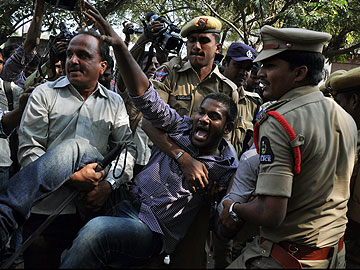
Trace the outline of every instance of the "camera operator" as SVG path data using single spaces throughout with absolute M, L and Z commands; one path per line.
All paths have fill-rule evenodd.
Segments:
M 37 83 L 48 81 L 53 81 L 65 74 L 65 62 L 64 60 L 60 60 L 58 56 L 55 56 L 52 60 L 48 59 L 45 63 L 41 65 L 41 73 L 39 69 L 39 68 L 26 78 L 25 84 L 25 88 L 27 88 Z M 57 54 L 60 55 L 65 54 L 68 45 L 68 41 L 57 41 L 55 44 Z M 46 76 L 48 77 L 43 77 Z

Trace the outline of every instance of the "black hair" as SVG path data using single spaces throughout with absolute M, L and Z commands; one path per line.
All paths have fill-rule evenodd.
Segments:
M 107 63 L 107 69 L 109 69 L 113 70 L 115 64 L 113 58 L 109 55 L 108 54 Z
M 95 30 L 94 29 L 91 29 L 87 30 L 82 30 L 78 32 L 75 36 L 77 36 L 81 34 L 89 35 L 94 37 L 99 40 L 99 49 L 100 57 L 102 61 L 107 61 L 109 56 L 109 47 L 107 43 L 100 38 L 100 34 Z
M 10 57 L 13 53 L 20 45 L 16 43 L 12 43 L 7 45 L 3 48 L 3 52 L 2 53 L 4 58 L 6 58 L 6 59 Z
M 226 95 L 222 93 L 210 93 L 204 98 L 201 104 L 207 99 L 211 99 L 215 100 L 219 102 L 226 107 L 226 117 L 227 115 L 226 123 L 233 122 L 236 120 L 237 114 L 238 113 L 236 104 L 235 103 L 230 96 Z
M 296 67 L 304 65 L 307 66 L 308 72 L 305 80 L 308 84 L 313 85 L 317 85 L 323 78 L 323 73 L 325 58 L 323 54 L 317 52 L 295 51 L 285 51 L 274 56 L 287 62 L 288 62 L 291 70 L 295 69 Z

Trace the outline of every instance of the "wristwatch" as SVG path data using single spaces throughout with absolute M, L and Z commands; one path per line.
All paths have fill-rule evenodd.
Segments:
M 233 202 L 230 207 L 229 209 L 229 213 L 232 219 L 236 222 L 243 221 L 233 210 L 235 204 L 238 204 L 236 203 L 241 204 L 238 202 Z

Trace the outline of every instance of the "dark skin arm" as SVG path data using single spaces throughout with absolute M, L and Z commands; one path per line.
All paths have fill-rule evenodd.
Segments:
M 241 204 L 235 204 L 234 210 L 238 216 L 247 221 L 249 221 L 257 225 L 268 227 L 276 227 L 280 225 L 283 221 L 285 217 L 287 209 L 288 198 L 282 197 L 266 196 L 262 196 L 258 195 L 255 199 L 247 203 Z M 225 200 L 223 203 L 224 209 L 221 215 L 219 220 L 222 226 L 224 236 L 229 236 L 233 235 L 238 229 L 238 224 L 232 220 L 229 214 L 229 209 L 233 201 L 229 200 Z
M 109 182 L 105 180 L 101 180 L 94 187 L 91 191 L 85 194 L 80 194 L 80 197 L 83 204 L 89 209 L 95 212 L 99 211 L 100 210 L 102 206 L 110 195 L 112 191 L 112 190 L 111 186 Z
M 101 38 L 106 42 L 113 47 L 114 53 L 117 63 L 123 63 L 118 67 L 121 75 L 123 79 L 125 86 L 128 90 L 131 96 L 136 96 L 144 94 L 150 86 L 148 79 L 135 60 L 128 50 L 127 46 L 124 42 L 118 35 L 111 26 L 102 16 L 97 9 L 96 9 L 87 2 L 85 1 L 84 3 L 87 10 L 84 14 L 92 21 L 94 22 L 96 26 L 99 30 L 102 35 Z
M 24 45 L 24 49 L 29 53 L 33 53 L 37 45 L 39 45 L 40 41 L 41 28 L 44 9 L 44 0 L 36 0 L 35 4 L 35 8 L 34 15 L 25 38 Z
M 185 152 L 177 161 L 184 176 L 184 178 L 192 188 L 193 192 L 204 189 L 208 184 L 208 172 L 205 165 L 201 162 L 191 157 L 191 155 Z M 170 157 L 175 158 L 179 152 L 183 151 L 165 132 L 159 129 L 153 127 L 150 122 L 145 119 L 143 119 L 142 127 L 154 144 Z

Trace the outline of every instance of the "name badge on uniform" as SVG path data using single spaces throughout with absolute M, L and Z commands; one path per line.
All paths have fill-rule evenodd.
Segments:
M 193 100 L 192 99 L 192 96 L 190 95 L 178 95 L 177 97 L 176 95 L 176 100 L 189 101 Z
M 274 159 L 274 155 L 270 145 L 270 143 L 269 139 L 265 136 L 264 135 L 261 139 L 260 148 L 260 163 L 263 164 L 269 164 L 273 163 Z

